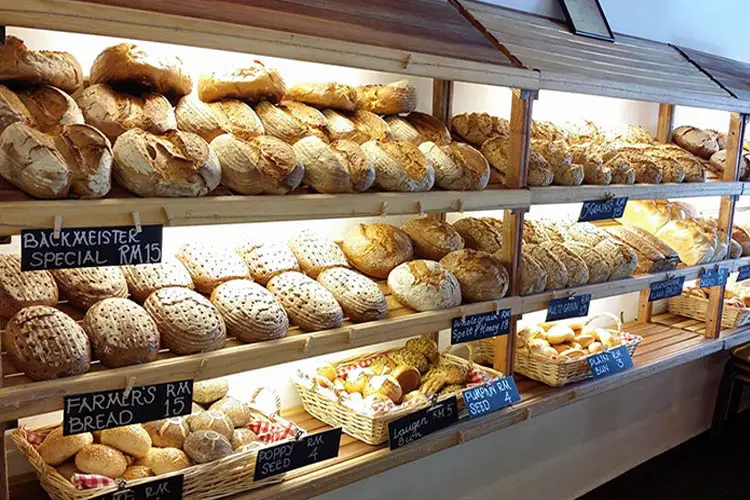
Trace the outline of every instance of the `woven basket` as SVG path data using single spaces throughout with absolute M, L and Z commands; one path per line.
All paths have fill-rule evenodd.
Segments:
M 184 474 L 183 493 L 182 498 L 186 500 L 210 500 L 224 497 L 282 481 L 284 474 L 254 482 L 255 465 L 258 451 L 266 445 L 252 448 L 209 463 L 192 466 L 176 473 L 136 480 L 127 482 L 127 487 L 178 474 Z M 79 490 L 53 467 L 45 463 L 37 451 L 25 438 L 21 430 L 17 429 L 10 435 L 17 448 L 28 460 L 34 469 L 42 487 L 53 500 L 82 500 L 118 490 L 118 486 L 114 485 L 102 488 Z M 280 400 L 274 391 L 276 411 L 268 417 L 252 405 L 251 410 L 255 418 L 260 418 L 285 426 L 290 423 L 278 415 L 280 410 Z M 54 425 L 33 429 L 36 431 L 51 430 L 60 425 Z M 254 404 L 258 394 L 265 388 L 260 388 L 254 393 L 250 403 Z
M 588 356 L 568 360 L 554 359 L 534 353 L 527 353 L 515 351 L 515 372 L 553 387 L 561 387 L 568 384 L 584 380 L 593 377 L 587 361 Z M 632 358 L 638 344 L 643 340 L 640 336 L 623 333 L 629 338 L 623 343 Z M 617 323 L 617 330 L 622 333 L 622 323 L 618 317 L 607 313 L 603 313 L 593 317 L 586 321 L 585 326 L 602 317 L 607 317 L 615 319 Z
M 670 313 L 702 321 L 706 321 L 709 300 L 692 294 L 684 293 L 682 295 L 668 299 L 668 309 Z M 723 302 L 721 328 L 734 328 L 746 325 L 750 323 L 750 308 L 739 307 L 726 301 Z
M 400 408 L 393 411 L 373 416 L 360 413 L 338 401 L 333 400 L 316 391 L 316 387 L 308 388 L 295 381 L 295 385 L 299 393 L 305 410 L 315 418 L 333 427 L 341 427 L 343 432 L 370 445 L 378 445 L 387 441 L 389 436 L 388 426 L 390 422 L 428 406 L 424 404 Z M 475 366 L 473 362 L 453 355 L 442 353 L 441 357 L 449 362 L 465 366 L 469 368 L 477 368 L 495 378 L 504 378 L 503 374 L 492 369 Z M 343 360 L 333 365 L 337 368 L 353 365 L 363 360 L 378 357 L 398 349 L 390 350 L 367 354 Z M 439 400 L 455 395 L 459 396 L 460 403 L 460 392 L 441 396 Z

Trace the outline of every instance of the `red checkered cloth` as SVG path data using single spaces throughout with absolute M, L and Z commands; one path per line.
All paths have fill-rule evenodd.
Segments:
M 18 430 L 27 442 L 35 449 L 42 443 L 47 436 L 54 428 L 38 431 L 32 430 L 25 427 L 21 425 Z
M 249 424 L 248 428 L 254 432 L 262 442 L 270 444 L 275 443 L 290 438 L 294 438 L 299 434 L 304 432 L 298 426 L 291 422 L 288 422 L 284 425 L 263 421 L 256 421 Z
M 75 473 L 71 479 L 72 484 L 79 490 L 94 489 L 111 486 L 116 484 L 116 481 L 107 477 L 99 475 Z
M 339 378 L 345 379 L 350 371 L 357 369 L 366 368 L 372 365 L 374 361 L 385 356 L 378 356 L 378 357 L 363 359 L 365 360 L 360 360 L 355 363 L 341 367 L 337 368 L 336 373 Z

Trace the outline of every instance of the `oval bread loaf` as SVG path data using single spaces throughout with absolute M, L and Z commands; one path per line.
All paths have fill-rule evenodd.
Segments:
M 589 275 L 589 279 L 588 283 L 592 284 L 607 281 L 612 273 L 612 269 L 604 257 L 597 252 L 593 246 L 575 241 L 570 240 L 565 242 L 565 247 L 570 251 L 574 253 L 584 261 L 587 266 Z
M 128 466 L 128 462 L 123 453 L 116 449 L 102 444 L 90 444 L 85 446 L 76 454 L 75 463 L 77 468 L 84 473 L 100 475 L 114 479 L 122 476 Z
M 181 287 L 193 289 L 194 285 L 191 277 L 186 267 L 175 257 L 170 256 L 163 259 L 162 263 L 125 266 L 120 267 L 125 278 L 130 295 L 136 302 L 143 303 L 153 291 L 168 287 Z
M 228 334 L 246 342 L 253 342 L 269 340 L 284 337 L 288 328 L 288 320 L 285 310 L 274 295 L 260 285 L 247 280 L 241 280 L 237 279 L 226 282 L 215 288 L 211 296 L 211 301 L 221 314 L 226 324 Z
M 80 198 L 100 198 L 104 196 L 110 191 L 111 185 L 113 158 L 113 152 L 110 142 L 100 131 L 88 125 L 80 124 L 64 125 L 60 134 L 54 137 L 55 146 L 64 158 L 71 174 L 71 191 Z
M 83 73 L 80 65 L 73 55 L 67 52 L 37 51 L 28 49 L 22 40 L 13 36 L 7 36 L 4 43 L 0 45 L 0 81 L 7 85 L 12 86 L 18 85 L 24 87 L 39 85 L 49 85 L 59 88 L 68 93 L 73 93 L 83 85 Z
M 190 432 L 190 428 L 184 418 L 180 417 L 164 419 L 144 423 L 143 427 L 149 435 L 152 441 L 153 447 L 167 448 L 182 448 L 185 439 Z M 154 449 L 152 448 L 144 458 L 147 459 L 153 453 Z
M 248 104 L 236 99 L 225 99 L 210 103 L 203 102 L 193 93 L 181 99 L 175 110 L 176 120 L 180 129 L 197 134 L 209 143 L 222 134 L 230 134 L 236 138 L 248 141 L 264 134 L 264 128 L 259 118 L 255 112 Z
M 56 466 L 62 464 L 72 457 L 85 446 L 92 444 L 94 439 L 92 434 L 88 432 L 64 436 L 62 427 L 58 427 L 53 430 L 45 437 L 43 442 L 39 446 L 37 450 L 44 462 L 50 465 Z
M 357 129 L 350 115 L 333 109 L 323 109 L 322 111 L 327 120 L 326 130 L 328 135 L 329 140 L 333 141 L 340 140 L 349 140 L 361 144 L 371 139 L 371 137 Z M 0 111 L 0 117 L 3 115 Z
M 487 187 L 490 176 L 489 164 L 483 155 L 471 146 L 463 143 L 451 143 L 443 146 L 439 146 L 432 142 L 424 142 L 418 147 L 432 165 L 435 172 L 435 184 L 442 189 L 451 190 L 481 190 Z
M 5 86 L 0 84 L 0 134 L 10 125 L 14 123 L 19 122 L 33 127 L 35 124 L 35 120 L 23 102 L 19 98 L 17 94 Z
M 190 457 L 193 462 L 200 464 L 211 462 L 233 454 L 232 446 L 228 438 L 218 433 L 211 430 L 200 430 L 190 434 L 184 444 L 185 453 Z
M 428 260 L 414 260 L 400 265 L 393 269 L 388 277 L 388 286 L 399 302 L 418 311 L 425 311 L 450 308 L 461 304 L 461 288 L 458 280 L 451 272 L 437 262 Z
M 715 239 L 699 223 L 692 219 L 684 219 L 682 220 L 674 220 L 667 223 L 656 232 L 656 236 L 675 250 L 678 254 L 681 261 L 689 266 L 708 263 L 712 261 L 716 248 Z
M 139 424 L 135 424 L 126 426 L 102 430 L 100 437 L 100 443 L 109 446 L 136 458 L 141 458 L 146 456 L 151 448 L 152 444 L 151 438 L 147 431 Z
M 266 133 L 293 145 L 301 139 L 310 136 L 315 136 L 325 142 L 329 142 L 326 131 L 328 123 L 326 118 L 319 110 L 296 101 L 284 101 L 276 106 L 264 100 L 256 105 L 255 110 L 263 125 Z
M 315 136 L 309 136 L 298 141 L 294 145 L 294 150 L 299 160 L 304 165 L 304 182 L 318 192 L 323 193 L 346 193 L 361 192 L 370 188 L 375 180 L 375 171 L 371 162 L 358 145 L 351 141 L 344 140 L 336 141 L 328 145 Z
M 429 114 L 414 111 L 408 114 L 405 118 L 425 140 L 430 141 L 441 146 L 449 144 L 451 140 L 450 132 L 444 123 L 437 118 Z
M 84 124 L 84 117 L 76 101 L 69 95 L 56 87 L 48 86 L 40 86 L 17 94 L 33 118 L 37 129 L 48 134 L 59 134 L 65 125 Z
M 507 292 L 509 284 L 509 275 L 498 259 L 489 253 L 470 249 L 461 249 L 450 253 L 440 260 L 440 264 L 450 271 L 460 283 L 463 302 L 480 302 L 494 300 L 504 297 Z
M 538 244 L 525 244 L 523 248 L 529 252 L 531 256 L 539 262 L 547 274 L 546 290 L 552 290 L 566 287 L 569 279 L 568 272 L 564 262 L 559 255 L 546 246 Z
M 438 261 L 451 252 L 464 248 L 464 241 L 458 231 L 449 224 L 428 216 L 407 221 L 401 228 L 412 240 L 414 249 L 414 256 L 425 259 Z
M 244 428 L 242 429 L 235 429 L 231 442 L 233 450 L 236 451 L 243 447 L 257 442 L 259 438 L 258 438 L 257 434 L 248 428 Z
M 481 152 L 488 162 L 491 167 L 490 176 L 493 182 L 506 183 L 506 175 L 510 161 L 511 151 L 510 136 L 496 136 L 488 139 L 481 144 Z M 527 182 L 529 186 L 537 187 L 550 185 L 553 181 L 554 175 L 552 170 L 546 159 L 536 151 L 529 150 Z
M 398 115 L 391 115 L 384 118 L 390 129 L 393 136 L 393 140 L 407 142 L 409 142 L 417 146 L 426 140 L 412 125 L 412 124 L 403 117 Z
M 532 256 L 529 246 L 524 244 L 522 251 L 521 268 L 521 295 L 528 295 L 543 292 L 547 287 L 547 272 L 540 262 Z
M 63 269 L 56 269 L 51 271 L 61 295 L 67 299 L 70 304 L 79 309 L 86 310 L 98 302 L 107 298 L 116 297 L 124 298 L 128 296 L 128 287 L 123 274 L 119 267 L 109 266 L 99 267 Z
M 615 280 L 630 277 L 638 266 L 637 256 L 634 251 L 625 245 L 614 240 L 615 239 L 608 238 L 595 245 L 594 248 L 606 261 L 612 271 L 608 280 Z
M 682 126 L 675 128 L 672 132 L 672 141 L 693 154 L 704 159 L 710 159 L 711 155 L 719 150 L 719 146 L 715 137 L 710 133 L 692 126 Z
M 417 147 L 407 142 L 385 142 L 372 140 L 363 144 L 362 149 L 371 161 L 376 173 L 375 183 L 381 190 L 401 192 L 414 192 L 427 191 L 432 188 L 435 180 L 435 172 L 431 163 Z
M 303 272 L 314 278 L 316 278 L 321 271 L 333 267 L 350 267 L 349 263 L 342 249 L 334 241 L 320 235 L 310 230 L 303 230 L 292 237 L 288 242 L 288 246 L 295 256 Z
M 217 286 L 224 282 L 235 279 L 249 279 L 250 275 L 248 267 L 239 255 L 227 249 L 209 244 L 197 243 L 188 243 L 181 247 L 176 256 L 188 270 L 197 290 L 207 294 L 211 293 Z
M 459 234 L 463 238 L 465 247 L 470 249 L 481 250 L 493 254 L 502 249 L 503 234 L 501 229 L 502 225 L 502 221 L 496 221 L 500 224 L 493 224 L 489 218 L 481 218 L 465 217 L 453 223 L 452 226 Z
M 230 421 L 234 428 L 239 428 L 247 426 L 253 420 L 253 414 L 250 408 L 247 404 L 229 396 L 227 396 L 212 404 L 207 413 L 215 412 L 219 412 L 225 415 Z M 231 439 L 233 435 L 230 435 L 226 438 Z
M 194 383 L 193 392 L 193 400 L 196 402 L 204 405 L 213 403 L 224 397 L 228 393 L 229 385 L 226 378 L 217 378 Z
M 285 272 L 271 279 L 268 284 L 268 288 L 279 300 L 294 324 L 307 331 L 316 331 L 341 327 L 343 320 L 343 311 L 333 295 L 321 285 L 312 279 L 298 272 Z
M 462 139 L 476 147 L 481 147 L 484 142 L 493 137 L 509 137 L 510 132 L 508 121 L 485 113 L 462 113 L 464 114 L 454 115 L 451 120 L 451 130 Z
M 286 86 L 280 74 L 276 69 L 266 67 L 262 62 L 255 60 L 248 67 L 238 68 L 225 72 L 214 72 L 200 77 L 198 83 L 198 95 L 203 102 L 211 102 L 227 98 L 238 99 L 252 103 L 267 100 L 273 103 L 280 103 L 286 92 Z
M 409 113 L 415 110 L 417 103 L 417 95 L 415 87 L 407 80 L 400 80 L 384 85 L 368 85 L 357 87 L 357 108 L 366 110 L 375 113 L 385 115 Z
M 9 254 L 0 254 L 0 317 L 9 319 L 24 307 L 36 305 L 56 306 L 58 298 L 58 291 L 57 286 L 50 272 L 45 270 L 39 271 L 21 271 L 21 260 L 17 255 Z
M 334 82 L 304 82 L 296 85 L 289 89 L 286 95 L 287 99 L 301 102 L 319 108 L 329 108 L 346 111 L 353 111 L 357 103 L 357 93 L 356 89 L 348 85 Z
M 249 269 L 252 278 L 260 284 L 265 286 L 270 279 L 276 275 L 288 271 L 299 271 L 300 267 L 295 256 L 292 252 L 289 247 L 281 244 L 247 242 L 234 250 L 235 252 L 242 257 Z
M 540 246 L 546 249 L 551 253 L 557 255 L 560 260 L 564 263 L 567 271 L 568 278 L 566 286 L 570 287 L 575 286 L 579 286 L 588 283 L 590 277 L 587 265 L 576 253 L 569 250 L 565 244 L 554 241 L 540 243 Z
M 362 143 L 368 140 L 385 141 L 389 141 L 393 140 L 393 136 L 387 123 L 378 115 L 372 112 L 363 109 L 359 109 L 348 116 L 353 123 L 357 131 L 367 137 Z
M 187 455 L 180 449 L 172 447 L 164 448 L 152 448 L 147 455 L 147 456 L 137 461 L 135 465 L 141 465 L 149 467 L 156 476 L 179 471 L 191 466 L 192 464 Z
M 332 293 L 341 306 L 346 316 L 353 322 L 363 322 L 383 319 L 387 313 L 387 304 L 386 299 L 379 286 L 370 279 L 356 272 L 346 268 L 332 268 L 321 272 L 318 276 L 317 281 Z
M 342 247 L 345 255 L 355 268 L 367 275 L 377 278 L 385 279 L 394 268 L 400 264 L 413 258 L 414 254 L 413 244 L 407 233 L 392 225 L 381 223 L 374 223 L 370 224 L 357 224 L 348 231 L 344 239 Z

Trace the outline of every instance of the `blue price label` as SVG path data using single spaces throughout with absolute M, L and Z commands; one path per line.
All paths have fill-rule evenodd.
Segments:
M 743 281 L 747 279 L 750 279 L 750 265 L 743 265 L 745 266 L 741 266 L 738 270 L 737 281 Z
M 546 321 L 548 322 L 588 315 L 589 307 L 591 298 L 591 294 L 584 294 L 575 296 L 549 300 L 547 312 Z
M 508 334 L 510 331 L 510 325 L 511 309 L 503 309 L 496 312 L 492 312 L 470 315 L 465 318 L 455 318 L 452 321 L 451 338 L 451 343 L 454 344 L 476 340 Z
M 464 401 L 470 417 L 474 418 L 506 407 L 517 402 L 521 399 L 516 385 L 512 377 L 505 377 L 505 378 L 493 381 L 483 385 L 464 390 L 463 395 Z
M 578 221 L 581 222 L 588 222 L 622 217 L 628 200 L 627 196 L 618 198 L 612 198 L 600 200 L 594 200 L 584 201 L 581 210 Z
M 649 301 L 650 302 L 680 295 L 684 285 L 685 277 L 683 276 L 652 283 L 650 286 Z
M 607 351 L 591 355 L 586 358 L 594 378 L 601 378 L 632 368 L 633 363 L 629 353 L 625 346 L 618 346 L 618 347 Z
M 716 268 L 709 268 L 701 270 L 699 286 L 702 288 L 725 285 L 727 281 L 729 273 L 729 269 L 724 267 L 720 267 Z

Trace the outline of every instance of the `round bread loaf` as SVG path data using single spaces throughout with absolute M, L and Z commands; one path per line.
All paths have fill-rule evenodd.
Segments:
M 398 115 L 392 115 L 384 118 L 390 129 L 393 136 L 393 140 L 400 141 L 409 142 L 417 146 L 426 140 L 409 121 Z
M 411 240 L 405 232 L 392 225 L 381 223 L 374 223 L 370 224 L 358 224 L 349 230 L 344 239 L 342 247 L 346 256 L 355 268 L 367 275 L 377 278 L 385 279 L 394 268 L 400 264 L 413 258 L 414 250 Z
M 294 86 L 287 91 L 286 98 L 295 101 L 299 101 L 318 108 L 329 108 L 346 111 L 353 111 L 357 103 L 357 93 L 356 89 L 348 85 L 334 82 L 303 82 Z
M 471 146 L 463 143 L 455 143 L 439 146 L 432 142 L 424 142 L 418 147 L 433 166 L 435 173 L 435 184 L 442 189 L 451 190 L 481 190 L 487 187 L 490 176 L 489 164 L 483 155 Z
M 70 95 L 55 87 L 44 85 L 17 94 L 34 119 L 35 127 L 42 132 L 50 134 L 60 134 L 64 125 L 84 124 L 84 117 L 76 101 Z
M 384 115 L 409 113 L 415 110 L 417 103 L 417 95 L 415 87 L 407 80 L 402 80 L 384 85 L 368 85 L 357 87 L 357 108 Z
M 349 140 L 361 145 L 372 138 L 359 130 L 358 130 L 349 113 L 341 112 L 330 108 L 321 110 L 327 120 L 327 131 L 328 137 L 331 141 L 342 140 Z
M 502 249 L 502 245 L 503 235 L 501 229 L 502 221 L 496 221 L 500 224 L 493 224 L 491 219 L 487 218 L 466 217 L 457 221 L 452 224 L 453 228 L 458 232 L 463 239 L 465 247 L 494 254 Z
M 167 287 L 181 287 L 193 289 L 194 285 L 188 271 L 180 261 L 170 256 L 164 258 L 162 263 L 125 266 L 120 267 L 125 277 L 131 297 L 139 303 L 143 303 L 154 291 Z
M 91 355 L 89 340 L 84 331 L 71 317 L 49 306 L 36 305 L 22 309 L 8 321 L 3 339 L 6 346 L 8 355 L 13 366 L 33 380 L 45 380 L 60 377 L 83 374 L 89 370 Z
M 393 136 L 389 127 L 385 120 L 375 113 L 363 109 L 359 109 L 349 116 L 355 127 L 359 132 L 371 140 L 387 142 L 393 140 Z
M 332 293 L 341 306 L 346 316 L 353 322 L 363 322 L 383 319 L 387 313 L 387 304 L 386 299 L 379 286 L 370 279 L 356 272 L 346 268 L 333 268 L 322 271 L 318 276 L 317 281 Z
M 107 298 L 124 298 L 128 296 L 128 288 L 123 274 L 119 267 L 109 266 L 99 267 L 63 269 L 56 269 L 51 271 L 61 294 L 73 306 L 82 310 L 87 310 L 96 303 Z
M 350 267 L 346 257 L 342 249 L 332 240 L 322 236 L 310 230 L 305 229 L 294 235 L 288 242 L 288 246 L 295 256 L 303 272 L 314 278 L 323 270 L 333 267 Z
M 66 436 L 63 436 L 63 429 L 60 427 L 53 430 L 45 437 L 43 442 L 39 446 L 37 450 L 44 462 L 50 465 L 55 466 L 62 464 L 75 455 L 85 446 L 93 443 L 94 439 L 92 434 L 88 432 Z
M 122 479 L 126 481 L 132 481 L 145 478 L 154 476 L 154 472 L 150 467 L 142 465 L 132 465 L 128 466 L 122 476 Z
M 226 335 L 226 328 L 222 317 L 210 301 L 203 296 L 189 289 L 174 287 L 167 287 L 154 292 L 144 303 L 145 308 L 154 320 L 161 335 L 162 346 L 167 348 L 176 354 L 191 354 L 210 351 L 222 348 Z
M 321 112 L 311 106 L 295 101 L 283 101 L 277 106 L 265 101 L 256 104 L 255 110 L 264 126 L 266 133 L 290 144 L 295 144 L 298 140 L 313 135 L 325 142 L 329 141 L 326 132 L 327 120 Z
M 197 290 L 209 294 L 221 283 L 235 279 L 250 279 L 249 269 L 240 256 L 229 250 L 207 244 L 197 243 L 188 243 L 181 247 L 176 256 L 185 266 L 190 274 Z
M 221 165 L 222 181 L 225 186 L 241 194 L 285 194 L 297 188 L 303 180 L 304 168 L 290 145 L 272 136 L 262 136 L 244 140 L 228 134 L 219 136 L 211 142 L 211 147 L 215 152 Z
M 29 50 L 21 39 L 11 36 L 7 36 L 4 43 L 0 45 L 0 81 L 9 86 L 13 87 L 17 86 L 24 87 L 42 85 L 50 85 L 61 89 L 69 93 L 73 93 L 81 87 L 83 82 L 83 75 L 81 67 L 77 60 L 70 54 L 66 52 L 40 51 Z
M 105 366 L 112 368 L 143 363 L 155 360 L 158 354 L 160 346 L 160 336 L 156 325 L 150 315 L 140 306 L 134 302 L 123 298 L 108 298 L 97 303 L 89 309 L 84 318 L 82 326 L 90 339 L 94 354 L 101 362 Z
M 126 457 L 118 450 L 108 446 L 100 444 L 90 444 L 85 446 L 76 454 L 75 463 L 77 468 L 83 472 L 89 474 L 96 474 L 111 478 L 118 478 L 124 473 L 128 465 Z
M 320 193 L 344 193 L 363 192 L 370 188 L 375 181 L 375 171 L 370 160 L 355 142 L 344 140 L 335 141 L 329 145 L 322 141 L 317 136 L 308 136 L 296 142 L 293 147 L 295 154 L 304 167 L 304 183 Z
M 173 418 L 163 419 L 144 423 L 143 427 L 150 436 L 153 446 L 164 448 L 182 448 L 185 439 L 191 430 L 183 417 L 175 417 Z M 145 458 L 147 458 L 153 453 L 154 449 L 153 447 L 147 454 Z M 143 465 L 149 465 L 148 463 Z
M 449 253 L 464 248 L 464 241 L 460 234 L 449 224 L 428 216 L 410 220 L 402 226 L 402 230 L 411 238 L 414 246 L 414 256 L 425 259 L 438 261 Z
M 71 191 L 80 198 L 100 198 L 104 196 L 110 191 L 113 160 L 113 152 L 109 140 L 99 131 L 93 127 L 83 124 L 64 125 L 60 134 L 54 137 L 54 143 L 58 150 L 65 160 L 71 175 Z
M 13 123 L 20 122 L 30 126 L 34 126 L 35 122 L 34 118 L 15 92 L 0 84 L 0 134 L 7 127 Z
M 276 69 L 266 67 L 262 62 L 255 60 L 250 66 L 243 68 L 237 68 L 229 72 L 216 72 L 200 77 L 198 83 L 198 95 L 203 102 L 211 102 L 226 98 L 234 98 L 253 103 L 265 100 L 275 103 L 280 103 L 286 92 L 286 86 L 280 74 Z
M 145 466 L 151 469 L 156 476 L 178 471 L 190 467 L 192 464 L 187 455 L 180 449 L 172 447 L 164 448 L 152 448 L 144 458 L 138 460 L 135 465 L 140 465 Z
M 372 140 L 364 143 L 361 147 L 372 163 L 376 173 L 375 185 L 384 191 L 411 192 L 427 191 L 432 188 L 435 178 L 434 168 L 418 147 L 408 142 L 385 142 Z
M 221 168 L 217 156 L 200 136 L 187 132 L 171 131 L 159 136 L 151 134 L 140 129 L 132 129 L 122 134 L 115 143 L 113 150 L 115 164 L 113 171 L 115 180 L 133 194 L 145 197 L 188 197 L 203 196 L 214 190 L 221 180 Z
M 179 58 L 166 56 L 158 57 L 151 55 L 140 49 L 135 44 L 121 43 L 107 48 L 98 55 L 94 61 L 90 73 L 90 84 L 103 83 L 132 90 L 136 93 L 144 91 L 152 91 L 163 94 L 172 99 L 177 99 L 190 93 L 192 89 L 192 81 L 189 75 L 182 67 L 182 62 Z
M 231 442 L 233 450 L 236 451 L 245 446 L 257 443 L 259 439 L 256 433 L 248 428 L 242 428 L 240 429 L 235 429 L 232 438 Z
M 232 421 L 229 416 L 220 411 L 210 409 L 201 413 L 192 416 L 188 419 L 191 432 L 196 432 L 202 430 L 211 430 L 231 439 L 234 428 Z
M 451 136 L 449 131 L 445 124 L 437 118 L 429 114 L 414 111 L 408 114 L 405 118 L 426 141 L 430 141 L 440 146 L 446 145 L 451 143 Z
M 153 134 L 160 135 L 177 128 L 177 123 L 174 111 L 169 101 L 161 94 L 150 92 L 144 93 L 138 96 L 118 91 L 105 84 L 96 84 L 87 87 L 76 95 L 76 100 L 82 111 L 87 123 L 97 128 L 113 142 L 121 135 L 128 130 L 138 128 Z
M 719 146 L 715 136 L 708 131 L 702 130 L 693 126 L 682 126 L 675 128 L 672 132 L 672 141 L 681 147 L 701 158 L 705 159 L 709 159 L 713 154 L 719 150 Z
M 116 428 L 103 430 L 99 440 L 102 444 L 110 446 L 136 458 L 141 458 L 146 456 L 151 448 L 152 442 L 150 435 L 140 424 L 136 424 Z
M 506 270 L 495 256 L 485 252 L 469 249 L 462 249 L 450 253 L 440 260 L 440 264 L 453 273 L 460 283 L 463 300 L 467 302 L 479 302 L 495 300 L 504 297 L 507 292 L 509 284 L 509 276 Z
M 232 454 L 233 451 L 232 446 L 228 438 L 216 432 L 209 430 L 200 430 L 189 435 L 185 442 L 185 451 L 190 458 L 196 463 L 202 464 L 214 461 Z
M 252 415 L 249 406 L 233 397 L 226 396 L 221 399 L 210 406 L 209 411 L 217 411 L 227 416 L 235 428 L 245 427 L 252 421 Z M 231 439 L 231 435 L 227 438 Z
M 281 244 L 248 242 L 237 248 L 236 247 L 235 252 L 242 257 L 249 269 L 253 279 L 262 285 L 266 285 L 269 280 L 274 276 L 283 272 L 300 270 L 299 263 L 289 247 Z
M 298 272 L 285 272 L 269 280 L 267 287 L 279 300 L 294 324 L 307 331 L 315 331 L 342 327 L 343 321 L 343 311 L 333 295 L 321 285 L 312 279 Z
M 50 271 L 21 271 L 21 259 L 15 254 L 0 254 L 0 317 L 9 319 L 24 307 L 36 305 L 56 306 L 58 298 L 58 289 Z
M 229 389 L 229 384 L 226 378 L 218 378 L 197 382 L 195 382 L 193 388 L 193 400 L 198 403 L 203 404 L 210 404 L 219 400 L 225 396 Z
M 210 143 L 215 138 L 223 134 L 230 134 L 237 138 L 249 141 L 255 137 L 263 135 L 264 131 L 263 125 L 254 110 L 247 104 L 236 99 L 225 99 L 210 103 L 202 102 L 194 93 L 182 98 L 178 104 L 175 111 L 177 122 L 180 129 L 200 135 L 203 139 Z
M 223 317 L 229 334 L 245 342 L 255 342 L 269 340 L 284 337 L 288 329 L 288 320 L 286 312 L 274 295 L 260 285 L 247 280 L 231 280 L 217 287 L 211 295 L 211 301 Z
M 388 286 L 399 302 L 418 311 L 425 311 L 450 308 L 461 304 L 461 287 L 456 277 L 449 271 L 437 262 L 428 260 L 414 260 L 400 265 L 391 271 L 388 277 Z

